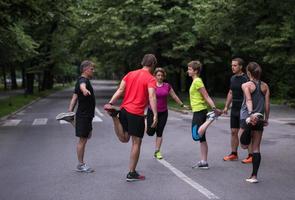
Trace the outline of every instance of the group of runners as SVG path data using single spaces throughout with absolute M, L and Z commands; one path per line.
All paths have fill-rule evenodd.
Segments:
M 210 124 L 222 114 L 226 114 L 232 104 L 230 117 L 231 137 L 231 146 L 232 152 L 223 158 L 224 161 L 229 161 L 238 160 L 237 150 L 240 142 L 243 149 L 248 148 L 249 154 L 248 158 L 244 159 L 242 163 L 252 163 L 253 167 L 252 174 L 245 180 L 252 183 L 258 183 L 257 174 L 261 160 L 260 147 L 263 129 L 268 124 L 269 110 L 269 89 L 266 83 L 262 82 L 260 78 L 262 70 L 260 66 L 254 62 L 250 62 L 246 68 L 246 74 L 242 72 L 243 64 L 243 60 L 239 58 L 232 59 L 232 70 L 234 74 L 231 78 L 230 89 L 228 93 L 224 109 L 217 109 L 214 102 L 207 91 L 200 76 L 202 69 L 202 65 L 200 61 L 192 61 L 188 63 L 187 70 L 188 76 L 192 77 L 192 83 L 189 90 L 190 100 L 190 106 L 193 112 L 191 132 L 194 141 L 199 141 L 200 145 L 200 161 L 192 168 L 208 169 L 209 167 L 207 159 L 208 155 L 208 145 L 206 139 L 206 131 Z M 114 126 L 114 130 L 119 140 L 124 143 L 132 142 L 130 155 L 129 168 L 126 178 L 127 181 L 145 180 L 145 176 L 141 175 L 135 170 L 139 159 L 142 140 L 145 132 L 150 136 L 156 135 L 154 157 L 162 160 L 161 145 L 163 141 L 163 133 L 168 117 L 167 97 L 170 96 L 182 107 L 187 108 L 176 94 L 170 84 L 165 82 L 166 74 L 164 68 L 158 68 L 154 69 L 157 63 L 156 57 L 152 54 L 146 54 L 141 61 L 142 68 L 137 70 L 132 71 L 125 75 L 116 91 L 104 108 L 112 118 Z M 93 89 L 89 80 L 93 77 L 94 65 L 91 61 L 83 61 L 80 66 L 81 74 L 77 81 L 74 92 L 68 109 L 69 113 L 63 113 L 57 117 L 58 120 L 65 119 L 63 120 L 73 121 L 75 106 L 78 102 L 78 106 L 75 117 L 75 123 L 76 135 L 79 139 L 77 146 L 77 152 L 78 162 L 77 171 L 84 172 L 93 172 L 94 170 L 84 163 L 84 154 L 87 141 L 91 136 L 92 130 L 92 120 L 94 116 L 95 104 L 95 99 Z M 114 106 L 121 97 L 123 100 L 119 108 Z M 208 113 L 208 106 L 211 111 Z

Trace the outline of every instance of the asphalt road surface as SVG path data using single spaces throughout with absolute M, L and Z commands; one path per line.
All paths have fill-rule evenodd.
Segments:
M 246 165 L 239 162 L 248 155 L 246 151 L 239 149 L 239 161 L 225 162 L 221 159 L 230 151 L 229 117 L 222 117 L 213 123 L 206 133 L 209 146 L 209 170 L 192 169 L 193 165 L 199 160 L 199 144 L 191 139 L 190 127 L 192 115 L 169 111 L 169 116 L 166 128 L 164 132 L 164 140 L 162 148 L 163 160 L 159 161 L 153 158 L 155 137 L 144 136 L 140 158 L 137 170 L 146 176 L 146 180 L 130 183 L 125 180 L 128 168 L 130 144 L 121 144 L 115 135 L 111 118 L 103 110 L 103 105 L 108 102 L 116 87 L 116 83 L 109 81 L 93 81 L 96 98 L 96 116 L 93 123 L 93 136 L 89 141 L 86 148 L 85 162 L 97 171 L 90 174 L 75 172 L 77 163 L 75 146 L 78 139 L 74 136 L 74 128 L 70 124 L 57 122 L 54 117 L 60 112 L 66 111 L 70 100 L 73 89 L 58 92 L 33 104 L 10 118 L 0 122 L 0 200 L 7 200 L 147 200 L 194 200 L 198 199 L 251 200 L 287 200 L 295 199 L 295 135 L 294 126 L 286 124 L 277 119 L 272 119 L 270 125 L 265 128 L 261 149 L 262 159 L 258 177 L 260 181 L 258 184 L 250 184 L 245 181 L 252 171 L 252 165 Z

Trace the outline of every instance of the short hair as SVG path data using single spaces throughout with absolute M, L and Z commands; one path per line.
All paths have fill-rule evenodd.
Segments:
M 198 71 L 198 73 L 196 74 L 200 75 L 202 68 L 202 63 L 198 60 L 194 60 L 196 61 L 192 61 L 188 63 L 188 67 L 191 67 L 194 71 Z
M 165 78 L 166 76 L 166 72 L 164 68 L 159 67 L 154 70 L 154 75 L 155 77 L 158 72 L 164 73 L 163 74 Z
M 258 80 L 260 80 L 261 75 L 262 71 L 262 69 L 260 65 L 258 63 L 254 62 L 251 62 L 247 65 L 246 69 L 251 75 L 253 77 Z
M 245 62 L 244 61 L 242 58 L 235 58 L 231 60 L 234 61 L 238 62 L 238 66 L 239 65 L 243 67 Z
M 156 66 L 157 62 L 157 60 L 154 54 L 145 54 L 142 60 L 141 65 L 144 66 L 152 67 Z
M 80 67 L 80 72 L 83 73 L 87 67 L 92 66 L 94 66 L 94 63 L 92 61 L 88 60 L 85 60 L 81 62 Z

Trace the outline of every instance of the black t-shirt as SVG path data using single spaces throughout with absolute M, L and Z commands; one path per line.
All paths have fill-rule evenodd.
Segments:
M 84 77 L 79 77 L 76 83 L 74 93 L 78 95 L 78 108 L 76 114 L 76 116 L 81 117 L 94 117 L 95 107 L 95 98 L 92 86 L 89 80 L 90 79 L 88 79 Z M 90 91 L 91 95 L 85 96 L 83 94 L 81 90 L 80 89 L 80 85 L 81 83 L 85 83 L 86 85 L 86 89 Z
M 232 109 L 235 109 L 240 110 L 243 100 L 244 97 L 243 92 L 241 87 L 243 83 L 247 82 L 248 81 L 248 77 L 244 74 L 242 75 L 234 75 L 231 77 L 230 84 L 230 88 L 232 92 Z

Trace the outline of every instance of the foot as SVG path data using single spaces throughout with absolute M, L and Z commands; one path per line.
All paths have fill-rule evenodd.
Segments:
M 155 151 L 154 156 L 155 158 L 159 159 L 159 160 L 163 158 L 160 151 Z
M 105 104 L 104 106 L 104 110 L 106 110 L 108 114 L 112 117 L 118 117 L 116 116 L 120 113 L 120 109 L 119 108 L 114 106 L 110 104 Z
M 207 161 L 199 161 L 196 165 L 192 166 L 193 170 L 194 168 L 203 169 L 209 169 L 209 166 Z
M 264 122 L 264 115 L 260 113 L 257 112 L 251 115 L 253 116 L 257 119 L 252 121 L 251 122 L 251 118 L 250 117 L 246 118 L 246 122 L 247 124 L 251 124 L 256 125 L 257 123 L 261 123 Z
M 76 112 L 67 112 L 65 113 L 60 113 L 56 116 L 56 120 L 62 120 L 72 123 L 74 121 L 75 113 Z
M 229 155 L 224 157 L 223 160 L 226 161 L 234 161 L 238 160 L 238 156 L 235 154 L 230 153 L 232 154 Z
M 246 181 L 250 183 L 258 183 L 259 182 L 257 178 L 258 177 L 252 176 L 246 179 Z
M 248 156 L 248 157 L 242 160 L 241 162 L 244 164 L 251 164 L 253 159 L 253 156 Z
M 88 166 L 84 163 L 85 164 L 78 164 L 76 171 L 79 172 L 90 173 L 94 172 L 94 170 Z
M 134 172 L 130 172 L 127 174 L 126 181 L 129 182 L 137 181 L 141 180 L 145 180 L 145 176 L 138 174 L 135 170 Z
M 208 112 L 207 115 L 207 120 L 211 121 L 219 119 L 218 118 L 218 117 L 215 113 L 214 111 L 210 111 L 212 112 Z

